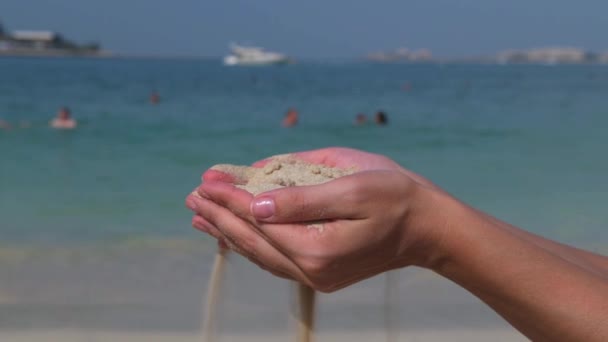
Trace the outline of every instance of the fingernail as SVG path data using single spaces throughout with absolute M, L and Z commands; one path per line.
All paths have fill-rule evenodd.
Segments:
M 257 218 L 268 218 L 274 215 L 275 211 L 275 204 L 273 200 L 269 198 L 260 198 L 253 201 L 251 208 L 252 214 Z
M 197 208 L 196 204 L 194 200 L 195 199 L 193 199 L 189 197 L 186 202 L 187 207 L 191 209 L 192 210 L 196 210 Z

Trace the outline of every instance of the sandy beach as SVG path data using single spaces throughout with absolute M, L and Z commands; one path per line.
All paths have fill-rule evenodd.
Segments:
M 138 334 L 134 333 L 106 332 L 84 332 L 75 330 L 57 331 L 52 331 L 34 332 L 0 333 L 0 337 L 3 341 L 22 342 L 38 341 L 59 342 L 103 341 L 132 342 L 194 342 L 202 341 L 200 334 L 157 333 Z M 413 331 L 392 341 L 448 341 L 457 342 L 480 341 L 509 342 L 529 341 L 522 336 L 510 331 L 500 330 L 477 331 L 457 330 L 447 330 L 443 331 Z M 316 336 L 316 341 L 322 342 L 327 341 L 343 342 L 350 341 L 382 341 L 386 340 L 385 332 L 345 332 L 332 332 Z M 295 340 L 294 336 L 289 334 L 245 335 L 236 335 L 226 334 L 217 339 L 223 341 L 272 342 L 282 342 Z
M 96 247 L 71 247 L 4 251 L 0 267 L 0 341 L 201 341 L 202 308 L 214 249 L 211 240 L 192 241 L 163 241 Z M 387 277 L 382 275 L 332 294 L 320 294 L 318 300 L 316 341 L 382 341 L 387 339 L 387 325 L 395 341 L 525 341 L 522 337 L 499 317 L 467 292 L 424 270 L 408 269 L 392 274 L 393 290 L 387 307 L 384 292 Z M 236 255 L 230 255 L 227 262 L 224 292 L 219 304 L 218 341 L 288 341 L 295 339 L 295 324 L 292 316 L 294 287 L 289 282 L 273 277 Z M 387 322 L 385 313 L 391 316 Z

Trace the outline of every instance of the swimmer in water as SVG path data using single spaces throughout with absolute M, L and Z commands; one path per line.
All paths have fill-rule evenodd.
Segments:
M 158 92 L 152 92 L 150 96 L 149 100 L 151 104 L 158 104 L 160 101 L 160 94 L 159 96 Z
M 50 127 L 57 129 L 73 129 L 77 127 L 77 122 L 71 117 L 71 113 L 68 107 L 61 107 L 58 112 L 56 117 L 50 122 Z
M 291 108 L 287 111 L 287 112 L 282 122 L 283 127 L 290 127 L 294 126 L 298 123 L 298 119 L 299 115 L 297 111 L 295 109 Z
M 355 121 L 355 125 L 365 125 L 367 122 L 367 118 L 365 114 L 361 113 L 360 113 L 356 115 Z
M 388 123 L 388 119 L 386 113 L 382 111 L 378 111 L 375 115 L 374 119 L 376 124 L 379 125 L 387 125 Z
M 0 129 L 8 130 L 12 128 L 11 127 L 10 123 L 4 120 L 0 119 Z

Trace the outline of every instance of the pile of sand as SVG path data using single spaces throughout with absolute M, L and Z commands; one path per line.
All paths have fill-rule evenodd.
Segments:
M 226 164 L 213 165 L 212 169 L 233 175 L 236 179 L 237 186 L 255 195 L 267 191 L 282 187 L 312 185 L 324 183 L 340 177 L 348 175 L 356 172 L 354 168 L 345 169 L 335 168 L 317 164 L 313 164 L 297 159 L 291 155 L 283 155 L 274 157 L 263 167 L 259 168 Z

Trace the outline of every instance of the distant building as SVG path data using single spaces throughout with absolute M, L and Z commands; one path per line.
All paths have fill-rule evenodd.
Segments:
M 95 43 L 84 45 L 80 45 L 63 38 L 61 34 L 52 31 L 22 30 L 18 30 L 8 33 L 3 27 L 0 22 L 0 55 L 21 56 L 39 55 L 43 56 L 47 55 L 51 56 L 72 55 L 100 55 L 102 52 L 99 45 Z
M 54 32 L 48 31 L 27 31 L 23 30 L 21 31 L 13 31 L 10 37 L 12 44 L 16 48 L 31 48 L 40 50 L 44 49 L 61 48 L 66 47 L 64 41 L 60 35 Z
M 538 48 L 527 50 L 509 50 L 499 53 L 496 58 L 499 63 L 532 63 L 555 64 L 568 64 L 591 63 L 598 61 L 597 55 L 582 49 L 573 47 L 550 47 L 548 48 Z
M 29 41 L 36 41 L 48 43 L 60 41 L 61 39 L 59 35 L 54 32 L 48 31 L 14 31 L 11 36 L 14 40 Z
M 418 49 L 420 50 L 413 51 L 410 55 L 410 59 L 414 61 L 428 61 L 432 60 L 433 57 L 431 51 L 428 49 Z
M 393 51 L 385 52 L 377 52 L 369 54 L 366 57 L 367 60 L 377 62 L 429 62 L 433 60 L 432 54 L 430 50 L 426 49 L 411 50 L 405 47 L 401 47 Z

